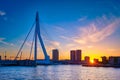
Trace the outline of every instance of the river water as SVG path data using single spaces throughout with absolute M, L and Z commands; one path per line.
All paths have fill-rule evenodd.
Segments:
M 120 68 L 112 68 L 96 67 L 83 67 L 80 65 L 51 65 L 49 66 L 45 66 L 29 67 L 20 66 L 18 67 L 14 66 L 8 67 L 0 67 L 0 80 L 120 80 Z

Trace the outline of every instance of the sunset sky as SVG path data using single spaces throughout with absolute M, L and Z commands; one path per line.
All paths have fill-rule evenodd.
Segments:
M 21 44 L 22 44 L 27 34 L 35 20 L 36 11 L 40 12 L 39 13 L 40 21 L 41 34 L 49 55 L 51 56 L 52 49 L 56 48 L 59 49 L 60 57 L 60 59 L 69 59 L 70 57 L 70 50 L 82 49 L 82 59 L 84 59 L 84 56 L 90 56 L 92 60 L 94 58 L 99 58 L 99 60 L 101 56 L 120 56 L 120 1 L 118 0 L 0 0 L 0 55 L 3 57 L 5 50 L 7 53 L 8 59 L 10 56 L 15 57 Z M 32 34 L 34 30 L 33 30 L 22 51 L 23 51 L 23 58 L 28 58 L 30 50 L 30 48 L 32 40 Z M 41 46 L 39 46 L 38 51 L 38 58 L 43 58 L 43 54 L 41 50 Z

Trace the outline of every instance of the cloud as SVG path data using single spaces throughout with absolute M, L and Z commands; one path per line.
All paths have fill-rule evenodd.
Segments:
M 31 47 L 32 43 L 32 41 L 26 41 L 25 45 L 29 47 Z M 22 42 L 23 44 L 23 41 Z
M 60 31 L 64 31 L 65 29 L 61 27 L 56 26 L 55 29 L 56 29 Z
M 45 46 L 48 53 L 51 53 L 51 50 L 54 49 L 60 48 L 60 42 L 56 41 L 47 40 L 47 43 L 49 44 L 45 45 Z
M 85 16 L 78 19 L 78 21 L 81 21 L 79 22 L 86 20 L 87 18 L 87 16 Z
M 14 46 L 14 44 L 13 43 L 9 43 L 5 41 L 5 38 L 0 38 L 0 43 L 1 43 L 8 46 Z
M 59 37 L 65 40 L 71 40 L 69 37 L 65 36 L 62 35 L 62 36 Z
M 74 47 L 76 45 L 71 43 L 66 45 L 68 47 Z
M 119 26 L 120 22 L 120 19 L 118 18 L 114 19 L 114 20 L 109 22 L 109 24 L 107 21 L 107 25 L 103 26 L 105 27 L 101 26 L 100 25 L 98 26 L 94 24 L 96 23 L 91 23 L 91 24 L 85 27 L 80 28 L 79 31 L 79 35 L 73 38 L 73 41 L 81 44 L 85 44 L 91 42 L 98 42 L 105 39 L 106 38 L 114 33 Z M 105 16 L 102 18 L 106 19 Z M 102 28 L 100 30 L 99 26 Z
M 0 16 L 2 16 L 6 15 L 6 12 L 0 10 Z
M 60 43 L 56 41 L 50 41 L 50 43 L 54 46 L 60 46 Z
M 116 17 L 112 15 L 110 18 L 108 18 L 104 15 L 100 18 L 98 18 L 94 20 L 94 21 L 87 25 L 82 27 L 81 26 L 76 30 L 77 34 L 69 36 L 70 37 L 63 35 L 59 37 L 67 41 L 71 42 L 75 44 L 77 43 L 78 44 L 85 44 L 83 45 L 91 43 L 99 42 L 105 39 L 110 36 L 116 31 L 120 24 L 120 18 L 116 18 Z M 90 45 L 88 48 L 92 48 Z
M 7 45 L 9 44 L 3 40 L 5 40 L 5 38 L 0 38 L 0 43 Z
M 72 41 L 82 44 L 86 44 L 86 39 L 77 39 L 77 38 Z
M 1 41 L 5 40 L 5 38 L 0 38 L 0 42 Z
M 118 51 L 115 49 L 107 49 L 107 51 L 113 52 L 114 51 Z
M 90 35 L 89 38 L 90 38 L 92 42 L 96 42 L 104 39 L 114 33 L 116 29 L 117 28 L 119 23 L 120 23 L 120 19 L 116 20 L 115 22 L 113 22 L 101 30 L 96 32 L 96 33 Z
M 95 46 L 89 45 L 88 44 L 87 48 L 93 48 Z

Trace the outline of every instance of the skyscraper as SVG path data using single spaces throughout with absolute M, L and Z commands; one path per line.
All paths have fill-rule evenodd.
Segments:
M 75 61 L 76 60 L 75 57 L 75 50 L 71 50 L 70 53 L 70 59 L 71 61 Z
M 0 55 L 0 59 L 1 61 L 1 57 Z
M 81 50 L 71 50 L 70 53 L 70 57 L 71 61 L 75 61 L 80 62 L 81 60 Z
M 90 57 L 89 56 L 85 56 L 85 63 L 89 63 L 90 61 Z
M 81 61 L 81 50 L 76 50 L 76 61 Z
M 53 49 L 52 52 L 52 60 L 54 61 L 58 61 L 59 59 L 59 53 L 58 49 Z
M 95 64 L 99 63 L 99 59 L 94 58 L 94 62 Z
M 120 56 L 110 56 L 109 59 L 109 63 L 112 65 L 120 65 Z
M 100 57 L 102 58 L 102 62 L 103 64 L 107 64 L 108 60 L 107 62 L 107 57 L 105 56 Z

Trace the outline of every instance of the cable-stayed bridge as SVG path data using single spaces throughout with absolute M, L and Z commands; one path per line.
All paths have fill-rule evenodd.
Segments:
M 51 64 L 49 55 L 47 53 L 43 40 L 41 36 L 40 26 L 39 19 L 39 15 L 37 11 L 36 16 L 35 23 L 34 24 L 31 28 L 27 35 L 20 48 L 18 51 L 18 52 L 14 60 L 6 61 L 6 60 L 1 62 L 1 64 L 6 65 L 19 65 L 17 66 L 22 65 L 27 65 L 25 66 L 30 65 L 35 65 L 40 64 L 38 65 L 42 64 L 47 65 Z M 35 27 L 34 32 L 33 39 L 31 44 L 31 48 L 29 58 L 28 60 L 21 60 L 23 46 L 24 46 L 27 40 L 30 35 L 31 32 L 34 26 L 34 29 Z M 38 60 L 37 58 L 38 52 L 37 48 L 38 50 L 38 47 L 37 45 L 39 41 L 40 45 L 39 46 L 41 46 L 44 56 L 44 60 Z M 30 60 L 32 52 L 33 49 L 34 51 L 34 59 L 32 60 Z M 17 60 L 17 59 L 20 55 L 20 60 Z

